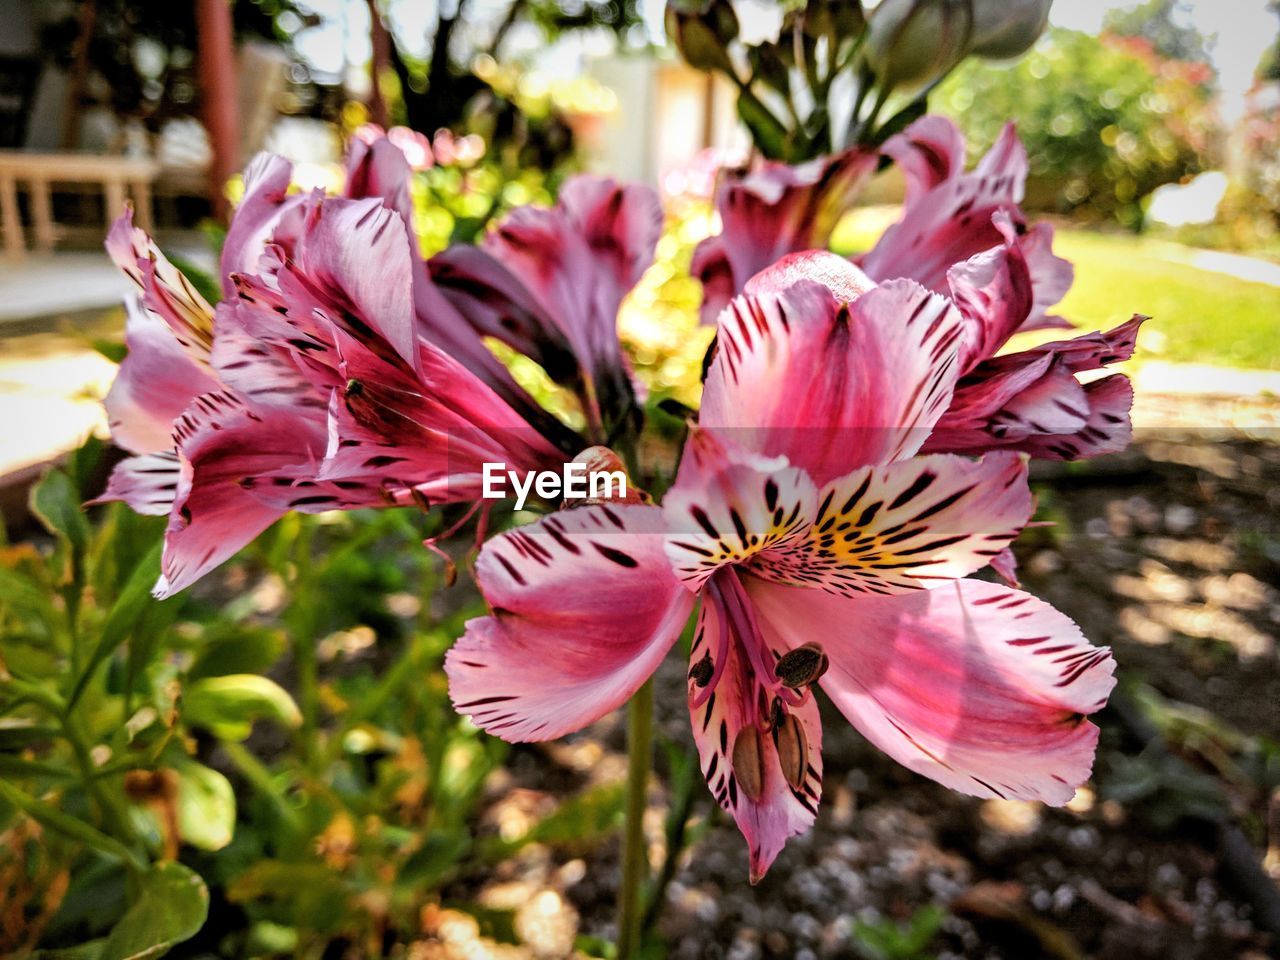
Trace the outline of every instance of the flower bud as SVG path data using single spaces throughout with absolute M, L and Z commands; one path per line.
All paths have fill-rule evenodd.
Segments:
M 717 70 L 732 74 L 733 68 L 727 49 L 730 43 L 737 38 L 739 30 L 738 20 L 729 0 L 669 0 L 666 9 L 666 29 L 668 35 L 688 64 L 698 70 Z
M 978 56 L 994 59 L 1009 59 L 1020 55 L 1032 46 L 1045 29 L 1052 0 L 973 0 L 974 23 L 969 51 Z
M 864 48 L 865 62 L 884 89 L 893 88 L 909 92 L 925 87 L 943 76 L 965 56 L 972 22 L 970 0 L 884 0 L 870 14 L 867 39 Z

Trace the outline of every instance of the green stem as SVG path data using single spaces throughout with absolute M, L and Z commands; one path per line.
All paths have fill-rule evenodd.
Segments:
M 46 827 L 122 861 L 129 870 L 140 873 L 146 870 L 147 864 L 136 853 L 114 838 L 38 799 L 28 794 L 0 777 L 0 796 Z
M 649 679 L 633 696 L 628 707 L 628 766 L 625 828 L 618 916 L 618 960 L 629 960 L 639 955 L 643 929 L 642 922 L 644 911 L 643 893 L 648 866 L 643 824 L 647 803 L 647 789 L 652 756 L 653 682 Z
M 298 735 L 303 764 L 310 770 L 316 755 L 317 718 L 318 710 L 318 669 L 315 607 L 318 598 L 313 595 L 312 550 L 313 524 L 302 519 L 294 549 L 295 577 L 291 587 L 292 594 L 288 619 L 297 671 L 298 703 L 302 719 Z

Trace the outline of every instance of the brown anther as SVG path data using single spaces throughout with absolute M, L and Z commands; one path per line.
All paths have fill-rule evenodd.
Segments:
M 775 676 L 785 685 L 794 689 L 800 689 L 817 681 L 828 670 L 829 660 L 819 644 L 810 642 L 787 652 L 777 662 L 774 668 Z
M 749 799 L 757 801 L 762 797 L 765 776 L 763 767 L 764 753 L 760 740 L 760 734 L 755 726 L 751 725 L 740 730 L 735 739 L 732 751 L 732 768 L 740 788 Z
M 714 665 L 709 653 L 704 653 L 703 657 L 691 666 L 689 676 L 698 688 L 704 688 L 709 684 L 714 673 Z
M 362 396 L 364 389 L 364 385 L 360 380 L 352 378 L 347 381 L 345 388 L 345 396 L 349 398 Z
M 781 768 L 785 779 L 792 789 L 798 790 L 802 789 L 808 764 L 808 750 L 807 737 L 797 717 L 793 714 L 785 713 L 781 723 L 775 725 L 773 734 Z
M 780 698 L 773 698 L 770 716 L 770 730 L 776 730 L 784 721 L 787 715 L 786 709 Z

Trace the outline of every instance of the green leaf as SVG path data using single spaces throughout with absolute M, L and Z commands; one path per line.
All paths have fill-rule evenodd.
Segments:
M 109 935 L 101 953 L 101 960 L 144 960 L 162 955 L 175 945 L 195 935 L 204 924 L 208 912 L 209 892 L 200 876 L 179 863 L 164 863 L 156 866 L 143 875 L 135 901 Z
M 266 672 L 279 658 L 284 648 L 284 638 L 279 630 L 235 625 L 234 632 L 228 632 L 210 639 L 200 651 L 187 674 L 189 680 L 232 674 L 258 674 Z M 221 625 L 214 625 L 215 630 Z
M 235 796 L 231 784 L 223 774 L 199 763 L 185 759 L 174 765 L 178 775 L 177 806 L 178 833 L 183 841 L 202 850 L 215 851 L 227 846 L 233 838 L 236 816 Z
M 740 91 L 737 103 L 738 114 L 751 133 L 753 141 L 765 156 L 770 159 L 784 159 L 787 151 L 787 140 L 788 132 L 780 120 L 748 89 L 743 87 Z
M 32 511 L 49 531 L 72 547 L 77 555 L 82 554 L 86 547 L 90 534 L 90 526 L 80 506 L 80 493 L 70 477 L 61 470 L 52 470 L 32 490 L 30 503 Z
M 246 674 L 235 674 L 198 680 L 189 686 L 184 696 L 183 718 L 189 723 L 207 729 L 223 740 L 241 741 L 249 736 L 253 721 L 265 717 L 291 729 L 301 725 L 301 714 L 295 702 L 283 688 L 265 677 Z
M 75 705 L 98 666 L 124 642 L 151 600 L 150 589 L 158 574 L 163 541 L 158 540 L 138 564 L 111 609 L 103 626 L 97 643 L 68 700 L 68 711 Z

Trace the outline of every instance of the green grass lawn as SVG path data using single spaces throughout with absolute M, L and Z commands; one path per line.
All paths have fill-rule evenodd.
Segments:
M 1214 272 L 1199 270 L 1170 258 L 1170 244 L 1122 235 L 1107 235 L 1071 229 L 1058 231 L 1054 250 L 1076 264 L 1076 280 L 1070 293 L 1055 310 L 1088 330 L 1122 321 L 1135 312 L 1152 316 L 1140 339 L 1140 357 L 1191 363 L 1205 363 L 1261 369 L 1280 369 L 1280 287 L 1251 282 Z
M 1114 325 L 1139 312 L 1152 317 L 1139 340 L 1139 358 L 1188 363 L 1203 363 L 1259 369 L 1280 369 L 1280 288 L 1194 268 L 1177 260 L 1185 249 L 1171 243 L 1122 234 L 1103 234 L 1080 229 L 1058 229 L 1054 251 L 1076 264 L 1076 280 L 1070 293 L 1053 311 L 1073 321 L 1082 332 Z M 845 219 L 832 242 L 837 249 L 865 250 L 897 215 L 892 208 L 868 208 Z

